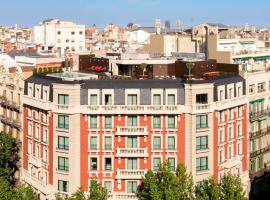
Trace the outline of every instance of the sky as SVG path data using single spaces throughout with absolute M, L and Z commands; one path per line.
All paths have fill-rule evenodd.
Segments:
M 171 26 L 175 26 L 176 20 L 180 20 L 185 28 L 189 28 L 193 25 L 204 22 L 209 22 L 222 23 L 228 25 L 243 25 L 247 24 L 262 27 L 270 27 L 270 0 L 1 0 L 0 19 L 0 25 L 13 25 L 17 24 L 20 27 L 31 27 L 46 19 L 53 18 L 70 20 L 80 24 L 84 24 L 88 27 L 94 24 L 98 27 L 102 27 L 109 23 L 113 23 L 118 25 L 125 26 L 130 22 L 138 23 L 144 26 L 153 26 L 156 19 L 161 19 L 162 23 L 166 20 L 170 20 Z

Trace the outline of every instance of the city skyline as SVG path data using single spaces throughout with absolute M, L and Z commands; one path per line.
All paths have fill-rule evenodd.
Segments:
M 0 14 L 0 25 L 14 25 L 16 24 L 20 27 L 31 27 L 48 18 L 56 18 L 73 21 L 88 26 L 95 24 L 99 27 L 103 27 L 107 24 L 112 23 L 123 26 L 130 22 L 138 23 L 144 26 L 149 26 L 154 25 L 154 20 L 158 18 L 163 22 L 168 19 L 174 27 L 177 20 L 181 20 L 185 29 L 193 25 L 204 22 L 209 22 L 222 23 L 228 25 L 243 25 L 247 24 L 262 27 L 270 27 L 270 24 L 267 19 L 270 18 L 270 14 L 266 9 L 270 6 L 270 2 L 263 0 L 255 1 L 251 1 L 247 4 L 245 0 L 217 2 L 212 0 L 199 1 L 195 0 L 189 1 L 185 0 L 181 1 L 171 0 L 167 1 L 159 0 L 119 0 L 113 1 L 105 0 L 101 1 L 93 0 L 94 1 L 79 0 L 67 3 L 63 0 L 53 1 L 52 0 L 40 2 L 29 0 L 25 3 L 24 1 L 16 0 L 2 3 L 2 10 Z M 229 10 L 230 15 L 227 14 Z

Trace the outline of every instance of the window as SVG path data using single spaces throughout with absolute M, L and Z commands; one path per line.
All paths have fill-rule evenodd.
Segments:
M 65 105 L 69 104 L 69 95 L 62 94 L 58 94 L 58 104 Z
M 136 193 L 137 189 L 137 181 L 127 181 L 127 193 Z
M 229 151 L 228 153 L 229 155 L 228 156 L 230 160 L 232 157 L 232 147 L 230 145 L 228 151 Z
M 249 85 L 249 93 L 252 94 L 255 92 L 255 85 L 253 84 L 251 85 Z
M 175 137 L 173 136 L 168 136 L 167 141 L 167 149 L 170 150 L 175 150 Z
M 90 157 L 90 170 L 94 170 L 94 171 L 98 170 L 97 165 L 97 158 L 96 157 L 92 157 L 91 159 Z
M 63 192 L 68 192 L 68 184 L 69 186 L 68 181 L 58 180 L 58 191 Z
M 93 129 L 97 129 L 98 127 L 97 115 L 91 115 L 90 118 L 90 122 L 89 126 L 91 126 L 88 128 Z
M 223 130 L 219 130 L 219 144 L 223 143 L 224 142 L 223 135 Z
M 233 96 L 232 90 L 233 92 L 232 88 L 229 88 L 228 97 L 228 99 L 231 99 Z
M 66 43 L 69 43 L 69 39 L 66 39 Z M 68 47 L 67 48 L 68 50 Z
M 229 109 L 229 119 L 230 121 L 233 120 L 233 113 L 234 115 L 233 109 Z
M 58 115 L 58 128 L 62 128 L 67 129 L 69 128 L 69 116 L 65 115 Z
M 107 171 L 111 171 L 112 169 L 112 159 L 110 158 L 105 158 L 104 161 L 104 170 Z
M 161 164 L 161 158 L 159 157 L 154 157 L 153 160 L 153 170 L 159 170 L 160 162 Z
M 173 170 L 175 170 L 175 158 L 168 158 L 168 161 L 170 165 L 170 169 Z
M 243 87 L 239 86 L 237 88 L 237 94 L 239 98 L 242 94 L 242 88 Z
M 90 150 L 97 150 L 98 148 L 98 137 L 96 136 L 91 136 L 90 139 Z
M 68 150 L 69 148 L 69 138 L 67 137 L 62 136 L 58 136 L 58 147 L 59 149 Z
M 175 95 L 173 94 L 168 94 L 167 99 L 167 105 L 175 105 Z
M 265 83 L 258 83 L 258 87 L 257 85 L 258 89 L 259 94 L 260 92 L 264 92 L 265 90 Z
M 127 136 L 127 148 L 137 148 L 137 137 L 133 136 L 129 136 L 128 138 Z
M 57 34 L 60 35 L 61 35 L 61 31 L 57 31 Z
M 161 150 L 161 136 L 154 136 L 153 139 L 153 149 L 156 150 Z
M 162 128 L 161 127 L 161 116 L 155 115 L 153 118 L 153 128 L 158 129 Z
M 128 158 L 127 161 L 127 169 L 130 170 L 136 170 L 137 168 L 137 158 Z
M 220 90 L 219 93 L 219 101 L 222 101 L 224 97 L 224 90 Z
M 224 123 L 225 121 L 225 111 L 220 111 L 219 114 L 219 123 Z
M 43 142 L 47 144 L 48 142 L 48 131 L 45 127 L 45 129 L 43 129 Z
M 132 127 L 137 126 L 137 116 L 133 115 L 129 115 L 127 118 L 127 126 Z
M 238 143 L 237 148 L 237 154 L 240 155 L 242 154 L 242 144 L 240 143 Z
M 233 138 L 233 131 L 232 127 L 229 127 L 229 140 L 232 140 Z
M 196 171 L 198 171 L 207 170 L 208 168 L 208 157 L 198 157 L 200 158 L 196 158 Z
M 60 157 L 59 155 L 58 160 L 58 170 L 67 171 L 69 171 L 69 159 L 65 157 Z
M 112 181 L 104 181 L 104 188 L 105 188 L 107 192 L 112 192 Z
M 200 137 L 196 137 L 196 150 L 200 150 L 207 149 L 208 147 L 208 136 L 198 136 Z
M 263 157 L 259 157 L 258 160 L 258 167 L 259 169 L 263 168 L 263 162 L 264 164 L 263 159 Z
M 153 105 L 161 105 L 161 95 L 159 94 L 154 94 L 153 97 Z
M 168 119 L 167 123 L 167 127 L 170 129 L 175 129 L 175 116 L 173 115 L 172 115 L 168 116 L 167 120 Z
M 71 35 L 75 35 L 75 32 L 73 31 L 72 30 Z
M 105 129 L 111 129 L 112 127 L 112 116 L 107 116 L 109 115 L 105 116 Z
M 98 105 L 98 101 L 97 94 L 91 94 L 90 97 L 90 105 Z
M 208 95 L 206 94 L 196 94 L 196 104 L 207 104 L 208 102 Z
M 110 94 L 105 94 L 105 100 L 104 101 L 105 105 L 112 105 L 112 95 Z
M 207 128 L 208 126 L 208 120 L 207 115 L 199 115 L 197 116 L 196 117 L 196 128 L 198 129 L 203 128 Z
M 237 127 L 237 134 L 238 136 L 242 136 L 242 124 L 238 124 Z
M 128 94 L 127 99 L 127 105 L 137 105 L 138 101 L 137 103 L 137 95 L 135 94 Z
M 104 139 L 104 149 L 107 150 L 112 150 L 112 137 L 110 136 L 105 136 Z
M 219 153 L 219 162 L 220 164 L 223 163 L 223 150 L 220 150 Z
M 80 30 L 79 35 L 82 35 L 83 33 L 83 31 L 81 31 Z

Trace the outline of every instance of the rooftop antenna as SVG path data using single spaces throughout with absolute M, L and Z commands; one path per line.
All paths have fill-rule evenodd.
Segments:
M 188 80 L 190 80 L 192 76 L 191 72 L 195 65 L 193 62 L 188 62 L 187 64 L 186 62 L 186 67 L 187 67 L 189 72 L 188 76 Z

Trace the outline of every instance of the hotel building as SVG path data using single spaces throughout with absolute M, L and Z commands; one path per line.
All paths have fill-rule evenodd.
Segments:
M 184 163 L 193 175 L 194 182 L 197 184 L 212 175 L 217 182 L 227 170 L 239 175 L 247 191 L 249 186 L 248 167 L 248 99 L 246 95 L 246 80 L 236 73 L 216 73 L 214 77 L 208 77 L 205 73 L 199 72 L 200 66 L 195 66 L 193 70 L 195 77 L 191 80 L 186 80 L 179 77 L 148 79 L 114 79 L 110 77 L 104 78 L 82 73 L 66 72 L 61 74 L 35 75 L 25 80 L 23 103 L 23 157 L 22 180 L 31 185 L 39 192 L 41 199 L 53 199 L 55 194 L 59 192 L 64 195 L 73 193 L 81 186 L 86 192 L 89 187 L 89 181 L 95 177 L 110 193 L 110 199 L 136 199 L 135 193 L 142 178 L 148 169 L 157 170 L 159 163 L 170 160 L 171 170 L 175 169 L 178 163 Z

